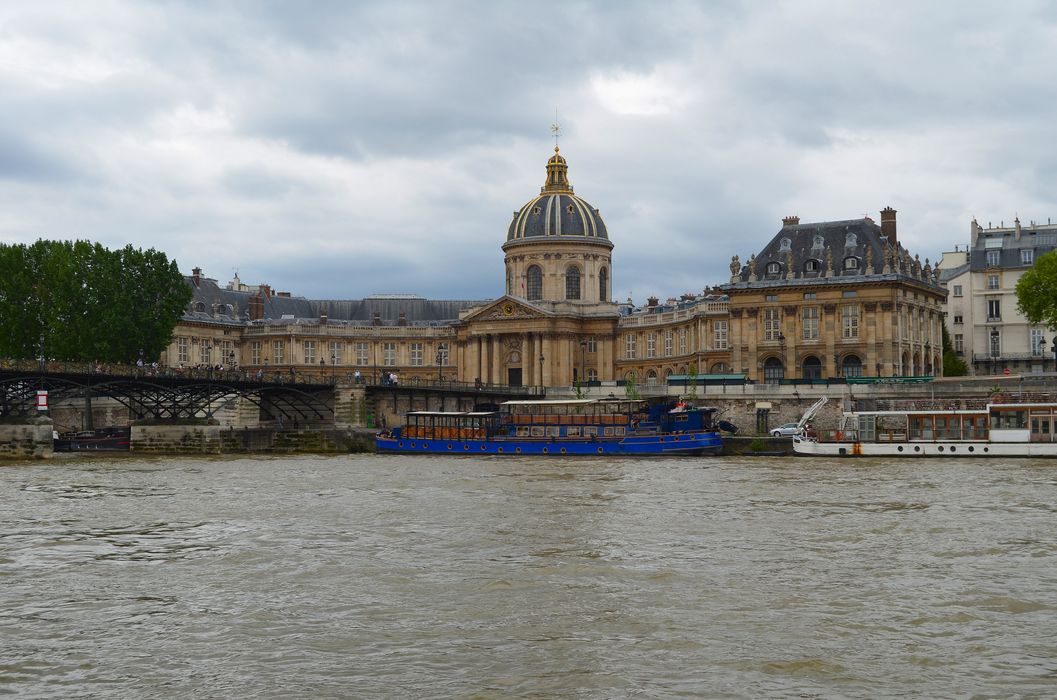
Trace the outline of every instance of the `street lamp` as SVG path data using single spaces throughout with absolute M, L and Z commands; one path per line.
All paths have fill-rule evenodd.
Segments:
M 587 340 L 581 340 L 580 343 L 581 355 L 580 378 L 581 383 L 586 382 L 585 367 L 585 357 L 587 345 Z
M 325 359 L 321 354 L 320 361 L 320 372 L 321 382 L 325 380 L 325 368 L 326 364 Z
M 1057 372 L 1057 335 L 1053 340 L 1052 352 L 1053 352 L 1055 364 L 1055 368 L 1054 371 Z
M 446 345 L 444 343 L 440 343 L 437 348 L 436 355 L 436 362 L 438 374 L 438 382 L 442 381 L 442 364 L 444 357 L 444 350 L 446 349 Z
M 1045 371 L 1045 358 L 1046 340 L 1044 336 L 1040 335 L 1037 344 L 1037 352 L 1041 359 L 1042 363 L 1042 371 Z
M 999 352 L 998 351 L 1000 334 L 996 326 L 992 326 L 990 333 L 990 353 L 992 361 L 992 375 L 997 374 L 997 364 Z
M 542 352 L 539 356 L 539 362 L 540 368 L 539 381 L 541 392 L 541 394 L 544 387 L 543 371 L 545 358 Z
M 926 376 L 932 376 L 932 368 L 931 345 L 930 341 L 926 341 L 924 345 L 925 357 L 924 367 Z

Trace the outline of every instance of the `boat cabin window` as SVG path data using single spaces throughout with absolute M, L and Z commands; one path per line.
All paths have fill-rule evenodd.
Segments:
M 1026 429 L 1028 426 L 1026 410 L 1015 410 L 991 408 L 991 429 Z

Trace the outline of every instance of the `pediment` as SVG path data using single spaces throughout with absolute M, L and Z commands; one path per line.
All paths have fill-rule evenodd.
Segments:
M 481 308 L 477 311 L 463 319 L 464 322 L 507 320 L 520 320 L 544 318 L 550 315 L 541 310 L 521 300 L 509 296 L 505 296 Z

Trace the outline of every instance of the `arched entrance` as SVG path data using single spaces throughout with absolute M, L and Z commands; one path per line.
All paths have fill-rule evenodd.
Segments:
M 854 355 L 848 355 L 842 360 L 841 372 L 843 377 L 861 377 L 863 374 L 863 367 L 861 359 Z
M 802 373 L 803 378 L 809 380 L 818 380 L 822 379 L 822 363 L 820 359 L 814 356 L 810 356 L 804 359 Z
M 764 372 L 764 382 L 770 384 L 778 384 L 784 377 L 784 366 L 781 361 L 776 357 L 770 357 L 765 360 L 763 368 Z

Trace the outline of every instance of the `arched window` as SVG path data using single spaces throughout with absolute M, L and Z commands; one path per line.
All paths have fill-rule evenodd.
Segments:
M 608 275 L 606 267 L 602 267 L 599 271 L 599 300 L 604 302 L 608 300 Z
M 725 362 L 719 362 L 712 365 L 710 372 L 714 374 L 724 374 L 728 373 L 732 370 Z
M 581 299 L 581 277 L 579 268 L 574 265 L 569 265 L 566 269 L 566 288 L 565 299 Z
M 814 259 L 807 259 L 804 264 L 804 271 L 807 273 L 815 273 L 819 272 L 820 268 L 819 260 Z
M 193 311 L 195 312 L 204 313 L 206 309 L 204 302 L 198 301 L 193 306 Z
M 658 376 L 656 370 L 649 370 L 646 377 L 646 386 L 656 386 L 658 382 Z
M 776 275 L 780 273 L 781 269 L 780 264 L 776 262 L 769 262 L 766 267 L 766 274 L 771 275 Z
M 822 364 L 819 358 L 812 356 L 810 356 L 804 359 L 802 375 L 804 379 L 813 380 L 817 380 L 822 378 Z
M 781 361 L 775 357 L 769 357 L 764 364 L 764 382 L 768 384 L 778 384 L 784 377 L 784 367 Z
M 859 270 L 859 258 L 852 256 L 850 256 L 845 259 L 844 264 L 844 270 Z
M 530 300 L 538 300 L 542 299 L 542 269 L 538 266 L 534 265 L 529 267 L 526 273 L 526 298 Z
M 842 363 L 842 375 L 845 377 L 858 377 L 862 376 L 862 363 L 861 359 L 854 355 L 850 355 L 845 357 Z

